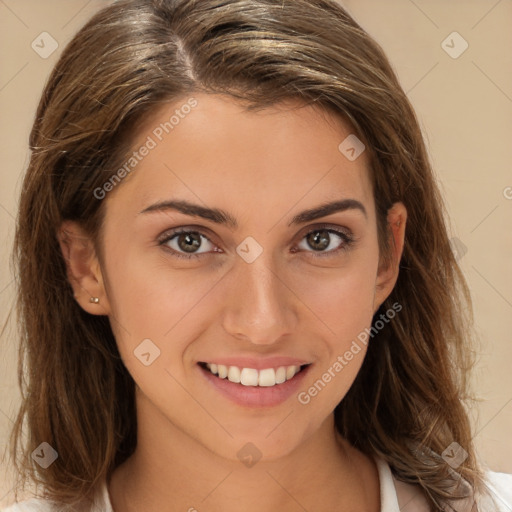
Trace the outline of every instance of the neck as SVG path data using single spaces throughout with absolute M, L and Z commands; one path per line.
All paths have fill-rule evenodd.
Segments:
M 223 512 L 251 512 L 311 510 L 323 508 L 328 510 L 379 511 L 379 487 L 377 470 L 373 461 L 349 445 L 336 431 L 333 414 L 329 416 L 317 431 L 286 456 L 270 461 L 263 458 L 252 466 L 221 457 L 208 449 L 164 418 L 156 419 L 154 414 L 145 414 L 143 404 L 138 403 L 138 439 L 136 451 L 128 460 L 114 471 L 109 486 L 112 504 L 116 512 L 128 512 L 139 510 L 150 512 L 196 511 Z

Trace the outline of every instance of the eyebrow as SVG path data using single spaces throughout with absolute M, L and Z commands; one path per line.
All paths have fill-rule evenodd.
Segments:
M 200 217 L 218 224 L 223 224 L 233 229 L 238 229 L 238 223 L 236 219 L 226 211 L 216 208 L 208 208 L 183 200 L 169 200 L 156 203 L 145 208 L 138 214 L 143 214 L 155 212 L 176 211 L 186 215 Z M 328 215 L 349 210 L 360 210 L 367 219 L 367 212 L 365 207 L 360 201 L 353 199 L 344 199 L 326 203 L 299 213 L 293 217 L 288 226 L 297 225 L 313 221 Z

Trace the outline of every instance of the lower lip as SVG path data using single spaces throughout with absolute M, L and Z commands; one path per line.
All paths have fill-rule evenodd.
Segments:
M 239 383 L 233 383 L 226 378 L 222 379 L 212 373 L 208 370 L 198 365 L 199 370 L 214 387 L 222 394 L 235 403 L 242 406 L 253 407 L 272 407 L 280 404 L 284 402 L 291 396 L 296 393 L 299 387 L 309 370 L 311 365 L 305 367 L 291 379 L 283 383 L 268 387 L 252 386 L 245 386 Z

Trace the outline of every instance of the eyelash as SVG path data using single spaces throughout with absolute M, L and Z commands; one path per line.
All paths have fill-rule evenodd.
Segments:
M 313 257 L 331 257 L 338 254 L 341 251 L 348 251 L 355 241 L 353 236 L 341 230 L 328 227 L 324 227 L 320 226 L 310 230 L 301 239 L 301 241 L 311 234 L 316 232 L 323 231 L 339 236 L 343 241 L 342 245 L 336 249 L 325 251 L 316 252 L 310 251 L 304 251 L 314 255 Z M 186 234 L 195 233 L 205 238 L 211 243 L 213 243 L 203 232 L 193 229 L 182 228 L 163 234 L 158 241 L 159 245 L 163 246 L 176 237 L 181 234 Z M 171 251 L 174 257 L 180 258 L 188 260 L 201 258 L 202 257 L 211 254 L 211 252 L 197 254 L 193 253 L 187 254 L 179 252 L 174 249 L 167 247 Z

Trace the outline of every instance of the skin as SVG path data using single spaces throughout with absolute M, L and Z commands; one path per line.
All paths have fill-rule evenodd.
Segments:
M 279 406 L 254 409 L 230 402 L 199 374 L 197 362 L 225 356 L 288 356 L 302 358 L 313 364 L 301 391 L 307 390 L 371 323 L 373 315 L 395 286 L 404 239 L 407 210 L 397 202 L 388 213 L 393 253 L 391 266 L 381 265 L 377 237 L 377 222 L 366 153 L 350 162 L 337 148 L 352 131 L 347 123 L 312 106 L 288 103 L 250 114 L 239 104 L 227 96 L 196 94 L 198 104 L 137 166 L 121 184 L 107 194 L 101 258 L 94 251 L 93 243 L 77 223 L 65 221 L 60 230 L 61 246 L 78 303 L 92 315 L 108 315 L 125 365 L 137 384 L 138 445 L 135 454 L 114 471 L 108 488 L 115 511 L 253 511 L 344 510 L 374 512 L 380 511 L 379 479 L 374 461 L 349 445 L 334 429 L 333 410 L 352 385 L 363 361 L 366 346 L 306 406 L 298 402 L 296 393 Z M 168 199 L 181 199 L 228 212 L 238 221 L 237 229 L 173 211 L 140 214 L 147 206 Z M 158 235 L 179 227 L 201 230 L 200 258 L 188 260 L 175 257 L 169 247 L 186 254 L 176 238 L 165 247 L 157 243 Z M 363 204 L 367 215 L 353 208 L 298 226 L 287 226 L 294 215 L 332 200 L 354 198 Z M 307 232 L 328 228 L 349 229 L 356 241 L 345 250 L 334 251 L 345 242 L 334 234 L 323 258 L 308 242 Z M 161 107 L 141 129 L 133 148 L 139 148 L 158 124 L 167 120 L 186 100 Z M 162 351 L 150 366 L 144 366 L 133 351 L 147 337 Z M 264 250 L 250 265 L 236 253 L 236 247 L 250 235 Z M 236 454 L 249 441 L 258 448 L 262 458 L 250 468 L 241 463 Z M 99 297 L 99 304 L 90 303 L 90 297 Z

